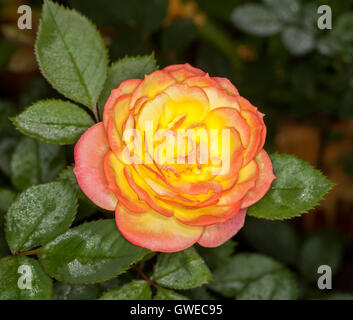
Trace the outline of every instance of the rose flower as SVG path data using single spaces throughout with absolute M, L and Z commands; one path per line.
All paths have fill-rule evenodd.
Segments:
M 197 243 L 206 247 L 219 246 L 236 234 L 243 225 L 247 208 L 261 199 L 267 192 L 274 178 L 271 161 L 263 147 L 266 135 L 266 127 L 263 121 L 263 115 L 247 100 L 240 96 L 236 88 L 225 78 L 211 77 L 199 69 L 185 64 L 169 66 L 145 76 L 145 80 L 133 79 L 124 81 L 118 88 L 113 90 L 104 107 L 103 121 L 93 126 L 83 134 L 75 147 L 75 173 L 79 185 L 85 194 L 97 205 L 108 210 L 115 210 L 117 226 L 126 239 L 134 244 L 154 251 L 171 252 L 183 250 Z

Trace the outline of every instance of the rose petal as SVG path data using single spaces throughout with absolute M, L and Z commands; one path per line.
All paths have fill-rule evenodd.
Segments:
M 237 183 L 229 190 L 224 192 L 218 204 L 221 205 L 231 205 L 239 201 L 244 198 L 250 189 L 254 187 L 259 173 L 259 169 L 257 163 L 253 159 L 248 165 L 244 167 L 239 171 L 239 175 Z
M 204 231 L 201 237 L 198 242 L 201 245 L 205 247 L 216 247 L 222 244 L 227 241 L 231 238 L 243 227 L 246 213 L 246 209 L 241 209 L 235 216 L 223 223 L 219 223 L 211 226 L 205 227 Z
M 145 78 L 135 90 L 132 95 L 131 102 L 131 106 L 134 106 L 137 100 L 142 97 L 145 96 L 149 98 L 153 98 L 159 93 L 163 92 L 166 88 L 177 82 L 173 77 L 166 72 L 158 70 L 149 75 L 146 75 Z
M 190 208 L 175 207 L 175 216 L 178 220 L 184 224 L 192 226 L 207 226 L 226 221 L 235 215 L 240 210 L 241 202 L 240 200 L 238 203 L 235 203 L 230 206 L 221 206 L 215 205 L 207 207 L 201 208 Z
M 224 89 L 230 94 L 235 96 L 239 95 L 239 93 L 235 86 L 231 83 L 228 79 L 219 77 L 213 77 L 214 80 Z
M 111 114 L 111 111 L 115 105 L 119 97 L 126 94 L 131 94 L 142 81 L 141 79 L 128 79 L 130 80 L 123 81 L 117 89 L 113 89 L 108 99 L 105 104 L 104 108 L 103 117 L 103 122 L 106 129 L 107 127 L 109 118 Z
M 241 114 L 247 122 L 250 129 L 250 137 L 249 142 L 246 148 L 244 156 L 244 165 L 248 164 L 251 160 L 252 161 L 257 154 L 259 150 L 259 147 L 262 141 L 262 138 L 263 126 L 259 118 L 256 113 L 246 110 L 242 111 L 241 110 Z
M 184 69 L 187 71 L 192 73 L 196 76 L 201 76 L 205 75 L 205 72 L 197 68 L 193 67 L 188 63 L 184 63 L 186 64 L 177 64 L 168 66 L 163 69 L 163 71 L 168 72 L 173 72 L 179 70 Z
M 239 132 L 242 143 L 245 147 L 249 144 L 250 136 L 250 128 L 245 120 L 236 109 L 227 107 L 222 107 L 211 110 L 204 121 L 208 128 L 221 129 L 228 127 L 233 127 Z
M 209 100 L 210 109 L 213 109 L 221 107 L 227 107 L 234 108 L 239 111 L 240 111 L 240 107 L 239 106 L 238 101 L 235 96 L 228 94 L 226 90 L 214 87 L 205 87 L 203 89 L 207 95 Z
M 139 200 L 137 195 L 134 191 L 130 186 L 125 177 L 124 172 L 125 165 L 111 152 L 108 152 L 104 159 L 104 169 L 105 175 L 107 179 L 110 190 L 113 191 L 116 196 L 122 204 L 123 204 L 130 210 L 137 213 L 145 212 L 147 211 L 147 207 L 145 203 Z
M 138 174 L 133 170 L 128 167 L 124 167 L 124 175 L 130 186 L 135 192 L 137 195 L 139 200 L 146 202 L 150 208 L 163 215 L 168 216 L 173 216 L 173 210 L 170 206 L 165 204 L 158 200 L 153 196 L 155 196 L 154 192 Z M 136 180 L 140 180 L 138 184 Z
M 165 217 L 151 210 L 145 213 L 137 214 L 128 211 L 123 205 L 119 204 L 116 209 L 116 222 L 119 229 L 126 239 L 134 244 L 148 249 L 153 251 L 168 252 L 174 252 L 183 250 L 191 246 L 198 241 L 204 228 L 198 227 L 193 227 L 187 226 L 179 222 L 173 217 Z
M 221 86 L 212 78 L 207 74 L 204 76 L 194 76 L 186 79 L 183 83 L 184 84 L 190 87 L 194 86 L 202 88 L 207 87 L 214 87 L 221 88 Z
M 182 125 L 187 128 L 187 127 L 196 123 L 202 122 L 207 113 L 209 109 L 209 102 L 207 96 L 203 90 L 203 89 L 196 87 L 189 87 L 183 84 L 177 84 L 170 86 L 164 91 L 170 98 L 174 103 L 175 113 L 175 117 L 184 116 L 186 115 L 186 118 Z
M 109 150 L 109 146 L 102 121 L 87 130 L 80 138 L 75 147 L 74 157 L 75 159 L 75 165 L 74 172 L 76 176 L 78 184 L 87 197 L 97 205 L 108 210 L 114 210 L 117 202 L 117 199 L 112 191 L 108 187 L 108 183 L 104 174 L 103 165 L 105 155 Z

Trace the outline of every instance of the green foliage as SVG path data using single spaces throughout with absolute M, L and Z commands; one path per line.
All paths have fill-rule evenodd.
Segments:
M 131 282 L 120 287 L 115 288 L 104 293 L 100 299 L 101 300 L 150 300 L 152 294 L 149 286 L 147 282 L 143 280 L 136 280 Z
M 281 270 L 277 270 L 270 274 L 263 275 L 259 278 L 252 281 L 242 290 L 238 293 L 237 298 L 239 300 L 292 300 L 296 299 L 297 295 L 297 290 L 296 283 L 292 274 L 287 270 L 283 269 Z
M 65 156 L 62 151 L 64 151 L 58 146 L 49 144 L 27 137 L 22 137 L 20 141 L 17 145 L 13 153 L 11 160 L 11 168 L 10 168 L 12 184 L 19 190 L 23 190 L 35 184 L 47 182 L 55 178 L 58 173 L 65 167 Z
M 274 11 L 280 20 L 286 22 L 291 22 L 295 21 L 298 16 L 300 9 L 300 1 L 298 0 L 264 0 L 264 4 L 268 6 L 268 8 L 269 8 Z
M 214 276 L 214 280 L 209 285 L 211 289 L 227 297 L 235 297 L 238 299 L 271 299 L 280 300 L 296 299 L 297 293 L 296 283 L 291 273 L 281 264 L 271 258 L 259 254 L 241 253 L 235 256 L 226 264 L 215 271 Z
M 23 256 L 24 257 L 7 257 L 0 259 L 0 300 L 47 300 L 51 299 L 52 289 L 52 280 L 44 272 L 37 261 L 34 259 Z M 30 270 L 32 278 L 31 285 L 31 289 L 20 289 L 18 285 L 19 278 L 21 275 L 18 271 L 20 266 L 27 266 Z
M 215 248 L 207 248 L 200 246 L 197 247 L 197 250 L 205 261 L 206 263 L 212 270 L 225 264 L 230 258 L 234 252 L 234 248 L 236 247 L 236 243 L 233 241 L 229 241 Z
M 317 10 L 318 6 L 313 3 L 302 3 L 297 0 L 263 0 L 263 3 L 251 4 L 245 4 L 234 9 L 231 16 L 231 21 L 241 30 L 249 34 L 259 36 L 271 36 L 281 34 L 282 43 L 289 53 L 295 56 L 301 56 L 313 51 L 315 48 L 322 54 L 332 56 L 341 53 L 348 62 L 353 56 L 353 51 L 349 43 L 352 34 L 349 27 L 352 23 L 352 16 L 350 13 L 340 16 L 332 31 L 320 38 L 317 26 L 317 21 L 319 17 Z
M 270 36 L 276 34 L 281 30 L 282 24 L 280 20 L 273 11 L 269 8 L 261 4 L 247 4 L 242 6 L 238 6 L 232 13 L 231 18 L 232 22 L 240 29 L 251 34 L 259 36 Z
M 56 282 L 53 287 L 53 299 L 56 300 L 94 300 L 98 298 L 100 294 L 100 289 L 99 285 L 95 284 L 89 285 L 73 285 L 65 283 Z
M 289 26 L 283 30 L 282 35 L 282 41 L 284 45 L 287 49 L 290 52 L 294 55 L 303 55 L 308 53 L 315 48 L 315 40 L 314 36 L 310 31 L 297 27 L 293 26 Z
M 274 173 L 277 178 L 273 182 L 267 194 L 258 202 L 247 210 L 248 214 L 259 218 L 274 219 L 282 219 L 291 218 L 306 212 L 318 204 L 325 194 L 332 188 L 333 184 L 323 175 L 306 162 L 294 156 L 283 154 L 273 154 L 271 157 Z
M 107 52 L 102 38 L 92 23 L 76 11 L 69 10 L 53 2 L 46 0 L 44 3 L 42 13 L 36 44 L 36 54 L 42 72 L 53 87 L 65 96 L 92 109 L 95 107 L 106 78 L 108 61 L 107 56 Z M 84 39 L 84 41 L 78 41 L 78 39 Z
M 131 264 L 141 260 L 148 251 L 140 247 L 135 246 L 131 244 L 121 235 L 116 226 L 115 221 L 106 219 L 82 224 L 69 230 L 38 250 L 38 256 L 41 264 L 44 268 L 46 272 L 57 280 L 73 284 L 83 284 L 100 282 L 111 278 L 125 271 Z
M 159 285 L 174 289 L 189 289 L 194 288 L 206 283 L 212 279 L 212 274 L 205 263 L 194 248 L 192 247 L 183 251 L 172 253 L 163 253 L 158 256 L 153 272 L 152 279 L 156 281 Z
M 12 42 L 9 41 L 5 39 L 0 39 L 0 70 L 4 68 L 6 66 L 17 46 Z
M 129 79 L 142 79 L 145 75 L 150 73 L 157 69 L 157 65 L 155 59 L 153 55 L 148 56 L 134 57 L 127 57 L 123 58 L 112 64 L 108 71 L 108 75 L 101 96 L 99 100 L 99 107 L 101 115 L 103 114 L 104 105 L 110 94 L 112 89 L 118 88 L 121 83 L 122 82 Z
M 66 231 L 70 226 L 75 216 L 76 212 L 77 201 L 72 188 L 69 184 L 62 182 L 52 182 L 45 184 L 31 187 L 19 195 L 11 205 L 7 213 L 6 220 L 6 237 L 12 253 L 20 251 L 24 251 L 47 243 L 58 235 Z
M 88 128 L 94 124 L 93 120 L 84 110 L 69 102 L 60 100 L 44 100 L 42 101 L 38 101 L 16 117 L 12 119 L 14 124 L 23 133 L 40 139 L 46 142 L 58 144 L 73 144 Z
M 184 294 L 188 296 L 190 299 L 195 300 L 215 300 L 217 299 L 214 294 L 210 292 L 207 288 L 207 285 L 203 285 L 203 286 L 195 288 L 190 290 L 184 291 Z
M 66 181 L 69 183 L 76 193 L 78 198 L 82 199 L 86 197 L 80 188 L 77 182 L 77 180 L 75 175 L 73 172 L 73 166 L 69 166 L 62 170 L 58 176 L 58 180 L 62 181 Z
M 300 242 L 299 236 L 293 224 L 287 221 L 273 221 L 260 219 L 256 219 L 251 217 L 247 217 L 245 225 L 241 232 L 244 239 L 256 252 L 260 252 L 273 257 L 287 264 L 295 265 L 297 261 L 298 257 Z

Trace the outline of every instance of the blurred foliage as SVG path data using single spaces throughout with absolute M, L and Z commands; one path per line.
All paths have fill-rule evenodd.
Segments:
M 123 57 L 154 53 L 160 67 L 171 64 L 188 62 L 207 71 L 210 75 L 228 77 L 238 88 L 242 96 L 246 97 L 264 113 L 268 132 L 266 150 L 293 153 L 317 166 L 337 185 L 314 214 L 286 221 L 266 221 L 248 217 L 236 247 L 233 241 L 215 249 L 197 249 L 212 271 L 219 274 L 233 264 L 238 252 L 254 252 L 277 259 L 279 264 L 270 262 L 279 271 L 278 276 L 291 283 L 292 272 L 300 283 L 299 298 L 312 299 L 352 299 L 353 281 L 351 269 L 353 264 L 352 235 L 353 227 L 353 45 L 353 0 L 224 0 L 220 1 L 200 0 L 148 0 L 148 6 L 144 0 L 102 0 L 98 1 L 76 0 L 61 0 L 57 2 L 80 11 L 97 25 L 109 50 L 110 60 L 114 62 Z M 41 76 L 35 61 L 33 50 L 42 0 L 2 0 L 0 4 L 0 220 L 0 257 L 9 252 L 4 239 L 1 218 L 16 192 L 37 183 L 55 179 L 66 179 L 75 185 L 70 166 L 58 178 L 58 173 L 67 165 L 72 165 L 72 146 L 55 146 L 21 137 L 8 119 L 40 99 L 60 97 Z M 136 276 L 129 273 L 128 281 L 113 279 L 96 286 L 54 284 L 54 297 L 64 299 L 96 299 L 101 291 L 124 286 Z M 330 264 L 334 272 L 333 292 L 324 292 L 316 287 L 317 265 Z M 180 293 L 194 299 L 223 298 L 220 288 L 211 284 Z M 19 30 L 17 26 L 17 7 L 22 4 L 30 4 L 33 12 L 33 30 Z M 79 200 L 78 216 L 75 222 L 93 218 L 102 212 L 83 196 Z M 317 26 L 319 5 L 329 5 L 332 10 L 333 30 L 320 30 Z M 260 288 L 267 280 L 265 272 L 259 281 L 247 280 L 256 288 Z M 294 289 L 283 296 L 293 296 Z M 234 282 L 242 274 L 234 274 Z M 20 146 L 26 145 L 26 152 Z

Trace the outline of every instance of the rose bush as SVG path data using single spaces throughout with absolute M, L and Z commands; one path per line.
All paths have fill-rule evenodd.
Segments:
M 133 79 L 122 82 L 119 88 L 113 90 L 104 107 L 103 121 L 93 126 L 82 135 L 75 148 L 75 172 L 78 183 L 85 194 L 97 205 L 108 210 L 115 210 L 117 227 L 130 242 L 154 251 L 171 252 L 183 250 L 197 242 L 203 246 L 214 247 L 223 243 L 236 234 L 243 225 L 247 208 L 262 198 L 268 190 L 274 178 L 271 161 L 263 147 L 266 135 L 266 127 L 263 121 L 263 115 L 248 101 L 240 96 L 236 88 L 225 78 L 211 77 L 206 73 L 187 64 L 170 66 L 146 76 L 144 80 Z M 187 142 L 181 152 L 171 144 L 164 132 L 185 132 Z M 204 129 L 209 133 L 217 129 L 216 142 L 217 147 L 201 135 L 197 137 L 187 134 L 191 129 Z M 146 128 L 147 124 L 151 125 L 155 140 L 148 140 Z M 228 128 L 228 145 L 219 133 Z M 139 134 L 127 138 L 125 133 L 134 128 Z M 229 161 L 229 167 L 223 173 L 224 155 Z M 195 162 L 189 161 L 194 156 Z

